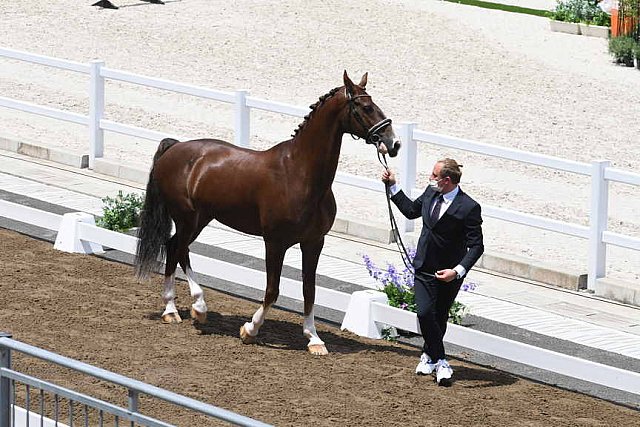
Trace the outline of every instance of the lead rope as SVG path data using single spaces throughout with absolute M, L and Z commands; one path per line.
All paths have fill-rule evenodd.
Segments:
M 400 253 L 402 260 L 406 268 L 413 273 L 414 271 L 408 252 L 401 237 L 401 233 L 399 231 L 391 205 L 390 194 L 389 190 L 390 186 L 388 182 L 385 182 L 385 192 L 392 233 L 396 244 Z M 377 150 L 378 160 L 386 170 L 389 170 L 385 154 L 382 154 Z

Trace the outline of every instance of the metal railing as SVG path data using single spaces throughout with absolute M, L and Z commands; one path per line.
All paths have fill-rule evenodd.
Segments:
M 57 426 L 60 421 L 59 403 L 62 398 L 69 402 L 68 419 L 69 427 L 73 427 L 76 417 L 85 427 L 89 425 L 89 408 L 97 411 L 97 423 L 102 427 L 106 414 L 112 416 L 116 426 L 121 422 L 126 422 L 132 425 L 159 427 L 168 427 L 172 424 L 144 414 L 139 411 L 139 399 L 141 394 L 164 401 L 183 408 L 240 426 L 269 426 L 264 423 L 236 413 L 175 393 L 69 358 L 12 339 L 10 334 L 0 332 L 0 427 L 16 427 L 16 383 L 25 385 L 26 389 L 25 406 L 27 427 L 33 412 L 38 417 L 40 425 L 45 425 L 45 412 L 44 397 L 46 392 L 53 396 L 54 406 L 50 411 L 53 418 L 47 417 Z M 128 407 L 122 407 L 76 391 L 56 385 L 12 369 L 12 352 L 18 352 L 99 379 L 126 389 L 128 397 Z M 30 398 L 32 388 L 38 390 L 40 398 L 38 408 L 32 412 Z M 80 405 L 82 413 L 74 416 L 74 404 Z
M 591 177 L 591 188 L 589 226 L 585 226 L 489 205 L 483 205 L 483 215 L 487 217 L 577 237 L 588 241 L 587 289 L 595 290 L 597 279 L 606 277 L 606 247 L 610 245 L 640 251 L 640 238 L 607 231 L 609 195 L 609 182 L 617 182 L 640 187 L 640 174 L 610 167 L 610 161 L 602 160 L 585 163 L 417 130 L 417 123 L 400 123 L 395 126 L 405 146 L 400 152 L 400 167 L 401 185 L 416 197 L 424 190 L 415 188 L 416 182 L 417 143 L 421 142 L 554 169 Z M 302 118 L 310 109 L 248 96 L 247 90 L 228 92 L 130 73 L 105 67 L 103 60 L 92 61 L 89 65 L 4 48 L 0 48 L 0 56 L 90 75 L 88 116 L 33 104 L 0 96 L 0 106 L 88 126 L 89 154 L 89 167 L 93 169 L 96 159 L 103 156 L 104 146 L 104 132 L 108 131 L 155 141 L 169 136 L 180 137 L 104 119 L 105 79 L 109 79 L 200 97 L 234 105 L 234 143 L 240 146 L 248 146 L 251 109 L 258 109 Z M 335 182 L 383 193 L 384 188 L 379 181 L 345 173 L 337 173 Z M 400 226 L 404 232 L 414 231 L 414 223 L 400 216 Z

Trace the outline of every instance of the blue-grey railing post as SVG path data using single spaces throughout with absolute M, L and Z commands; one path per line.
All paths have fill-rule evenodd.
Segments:
M 0 377 L 0 427 L 10 427 L 11 418 L 10 414 L 11 414 L 11 396 L 10 378 Z M 11 351 L 9 348 L 1 346 L 3 338 L 10 338 L 13 336 L 8 333 L 0 332 L 0 368 L 11 368 Z
M 413 132 L 417 124 L 408 122 L 403 122 L 398 125 L 399 138 L 403 144 L 399 152 L 400 154 L 401 166 L 400 183 L 403 190 L 409 197 L 413 198 L 412 191 L 416 183 L 417 144 L 413 137 Z M 414 221 L 406 219 L 403 215 L 399 215 L 398 218 L 400 222 L 400 231 L 407 232 L 412 232 L 414 229 Z
M 100 126 L 100 121 L 103 117 L 104 111 L 105 86 L 104 79 L 101 75 L 101 69 L 104 65 L 104 61 L 98 60 L 90 61 L 90 77 L 89 100 L 89 168 L 93 170 L 96 158 L 103 157 L 104 147 L 104 133 Z
M 247 105 L 246 99 L 248 95 L 248 91 L 244 90 L 237 90 L 235 93 L 235 132 L 234 139 L 235 145 L 243 147 L 249 147 L 250 119 L 250 109 Z
M 139 399 L 138 392 L 132 389 L 128 389 L 128 409 L 133 413 L 139 412 L 138 411 L 138 407 Z M 131 426 L 133 427 L 135 422 L 131 421 L 131 422 Z
M 609 161 L 600 160 L 592 162 L 591 183 L 590 216 L 589 250 L 588 253 L 588 271 L 587 288 L 591 291 L 595 291 L 597 278 L 605 277 L 606 273 L 606 245 L 603 241 L 603 232 L 607 229 L 608 215 L 608 183 L 604 177 L 605 168 L 611 165 Z

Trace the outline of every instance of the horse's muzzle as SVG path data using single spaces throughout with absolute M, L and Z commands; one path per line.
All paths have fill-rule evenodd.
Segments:
M 382 138 L 375 142 L 379 153 L 383 155 L 387 155 L 387 154 L 391 157 L 397 156 L 399 150 L 402 143 L 398 140 L 394 138 Z
M 385 147 L 390 157 L 396 157 L 401 146 L 401 142 L 398 140 L 392 140 L 391 148 L 387 147 L 385 143 L 381 144 L 381 145 L 385 145 Z
M 391 124 L 391 119 L 383 119 L 375 125 L 370 128 L 366 137 L 366 142 L 370 144 L 375 144 L 379 153 L 384 155 L 388 154 L 391 158 L 396 156 L 401 145 L 400 141 L 396 137 Z

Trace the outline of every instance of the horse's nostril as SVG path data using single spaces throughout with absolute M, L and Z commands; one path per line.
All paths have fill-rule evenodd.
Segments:
M 401 146 L 401 144 L 399 140 L 395 140 L 393 144 L 391 150 L 390 148 L 389 153 L 390 157 L 395 157 L 398 153 L 399 150 Z

